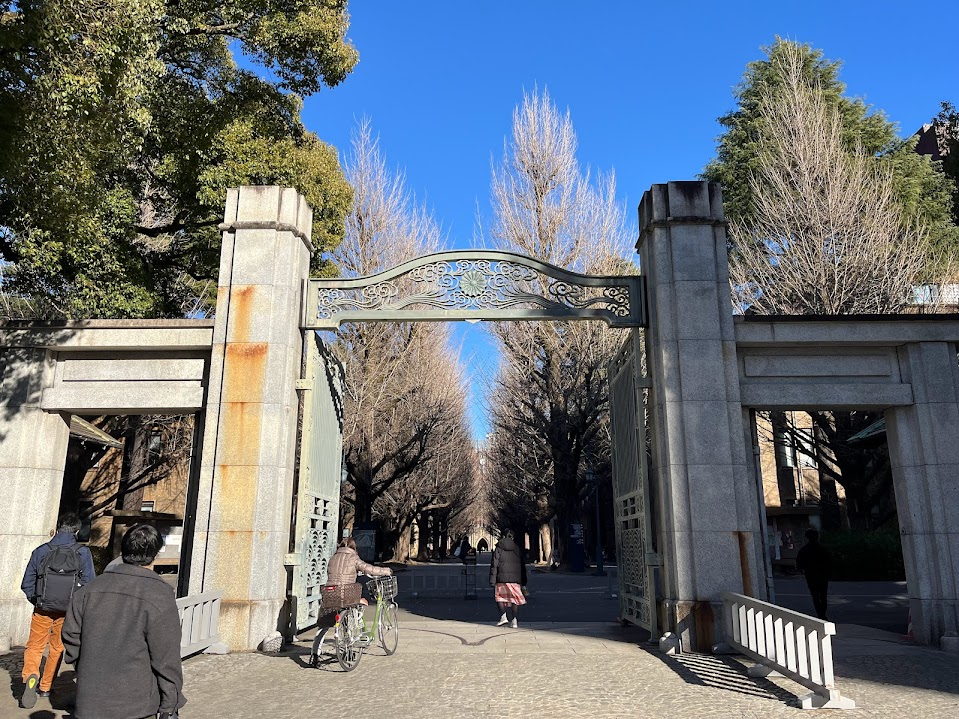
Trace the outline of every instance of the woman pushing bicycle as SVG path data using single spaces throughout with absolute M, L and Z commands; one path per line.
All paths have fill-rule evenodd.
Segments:
M 333 628 L 333 643 L 339 664 L 346 671 L 350 671 L 358 665 L 364 651 L 378 638 L 386 654 L 391 655 L 397 650 L 398 641 L 397 605 L 395 601 L 398 586 L 390 568 L 374 566 L 362 561 L 356 552 L 356 541 L 349 537 L 344 539 L 329 562 L 327 585 L 322 588 L 321 606 L 336 612 Z M 362 605 L 369 605 L 368 599 L 362 598 L 356 578 L 359 573 L 373 578 L 364 588 L 377 603 L 371 626 L 367 626 Z M 312 666 L 320 666 L 323 644 L 330 630 L 323 628 L 315 635 L 310 660 Z
M 358 555 L 355 540 L 350 537 L 345 537 L 342 541 L 328 564 L 328 570 L 327 585 L 335 585 L 340 586 L 356 583 L 357 576 L 361 574 L 372 577 L 388 576 L 392 575 L 392 570 L 387 567 L 377 567 L 363 561 Z M 365 606 L 369 602 L 364 597 L 361 601 Z

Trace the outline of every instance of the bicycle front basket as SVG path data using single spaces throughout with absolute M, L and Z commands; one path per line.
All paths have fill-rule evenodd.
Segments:
M 389 576 L 375 577 L 372 579 L 373 591 L 376 595 L 386 601 L 391 601 L 396 598 L 398 591 L 397 581 L 395 576 Z

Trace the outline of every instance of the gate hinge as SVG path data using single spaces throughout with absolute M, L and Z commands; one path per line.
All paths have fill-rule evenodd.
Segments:
M 647 552 L 645 556 L 645 562 L 646 566 L 655 567 L 660 566 L 660 558 L 658 552 Z
M 313 390 L 313 379 L 296 379 L 295 390 Z
M 284 558 L 284 566 L 300 566 L 302 563 L 302 553 L 287 553 Z

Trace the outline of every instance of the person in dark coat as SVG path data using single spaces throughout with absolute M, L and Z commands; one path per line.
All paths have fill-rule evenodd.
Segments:
M 103 574 L 75 593 L 64 623 L 62 633 L 66 662 L 74 665 L 77 673 L 76 716 L 80 719 L 134 719 L 158 716 L 162 719 L 172 719 L 186 702 L 182 692 L 183 679 L 180 652 L 180 624 L 173 589 L 149 567 L 162 547 L 162 539 L 154 526 L 136 525 L 124 535 L 121 546 L 124 563 Z
M 799 551 L 796 560 L 796 566 L 798 570 L 803 572 L 813 601 L 817 617 L 823 620 L 827 620 L 827 604 L 828 584 L 831 568 L 831 557 L 829 551 L 819 543 L 819 533 L 816 529 L 812 528 L 805 532 L 807 542 Z
M 518 608 L 526 603 L 525 594 L 525 587 L 527 583 L 527 572 L 524 554 L 514 540 L 512 531 L 507 530 L 498 542 L 493 554 L 490 573 L 490 583 L 494 588 L 494 596 L 501 613 L 497 626 L 508 624 L 508 609 L 512 607 L 512 615 L 511 627 L 518 628 Z

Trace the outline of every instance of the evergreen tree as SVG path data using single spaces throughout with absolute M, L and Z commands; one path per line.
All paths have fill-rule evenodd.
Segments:
M 803 74 L 810 88 L 816 88 L 828 107 L 837 109 L 842 122 L 842 141 L 847 150 L 876 156 L 878 162 L 887 163 L 892 169 L 896 196 L 908 221 L 921 225 L 927 230 L 933 250 L 946 259 L 959 256 L 959 230 L 952 215 L 951 198 L 955 190 L 955 183 L 935 162 L 914 152 L 915 139 L 901 140 L 896 137 L 896 127 L 882 112 L 874 111 L 860 99 L 846 96 L 846 85 L 839 80 L 840 62 L 824 59 L 822 50 L 776 37 L 772 46 L 764 48 L 766 59 L 749 63 L 741 82 L 734 92 L 737 108 L 718 119 L 724 130 L 718 141 L 717 156 L 705 167 L 703 179 L 719 182 L 723 190 L 725 212 L 730 220 L 751 224 L 756 210 L 751 182 L 759 170 L 760 147 L 768 132 L 764 127 L 760 108 L 762 99 L 783 87 L 786 59 L 794 49 L 801 53 Z
M 954 183 L 952 187 L 952 221 L 959 226 L 959 111 L 952 102 L 942 102 L 940 112 L 933 121 L 940 144 L 940 153 L 942 157 L 942 168 L 945 175 Z

